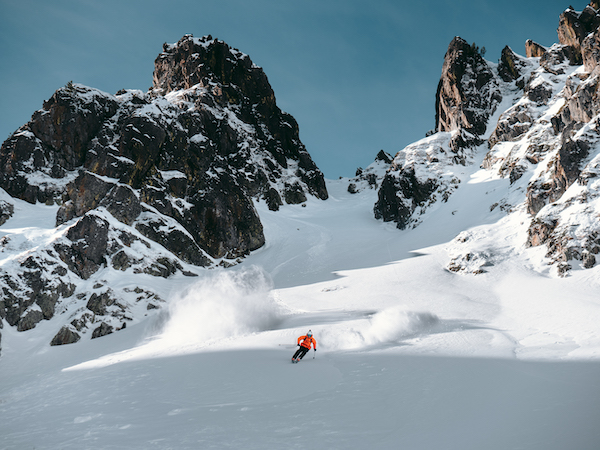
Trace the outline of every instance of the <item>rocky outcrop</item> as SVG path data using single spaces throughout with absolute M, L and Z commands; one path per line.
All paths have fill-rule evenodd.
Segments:
M 374 162 L 364 169 L 359 167 L 356 172 L 355 177 L 349 180 L 348 188 L 348 192 L 352 194 L 358 193 L 366 189 L 378 189 L 385 176 L 386 172 L 393 160 L 392 156 L 383 150 L 380 150 L 376 156 Z
M 402 229 L 418 223 L 418 216 L 439 199 L 445 202 L 458 185 L 459 180 L 447 169 L 448 165 L 469 165 L 472 149 L 484 142 L 481 137 L 486 131 L 489 119 L 502 99 L 498 79 L 475 44 L 470 45 L 460 37 L 455 37 L 450 44 L 446 53 L 436 95 L 435 134 L 408 146 L 397 154 L 380 184 L 377 201 L 374 207 L 374 214 L 377 219 L 396 222 L 398 228 Z M 515 54 L 504 51 L 504 75 L 512 80 L 518 76 L 519 64 Z
M 484 135 L 489 117 L 494 111 L 501 97 L 495 76 L 475 45 L 471 45 L 459 37 L 455 37 L 450 44 L 445 57 L 441 76 L 436 95 L 436 131 L 450 131 L 462 129 L 476 136 Z
M 292 116 L 283 112 L 277 107 L 274 93 L 263 70 L 252 63 L 248 56 L 209 36 L 197 40 L 189 35 L 184 37 L 176 45 L 164 45 L 164 50 L 155 62 L 153 94 L 166 95 L 174 91 L 188 90 L 196 86 L 195 90 L 186 92 L 187 101 L 205 102 L 208 108 L 226 105 L 235 105 L 236 115 L 245 125 L 245 129 L 252 129 L 256 142 L 270 157 L 274 167 L 262 167 L 262 172 L 256 172 L 251 183 L 246 183 L 246 189 L 251 191 L 251 195 L 263 195 L 270 186 L 263 178 L 267 178 L 274 168 L 276 173 L 294 167 L 295 174 L 303 183 L 303 191 L 322 199 L 327 199 L 327 193 L 323 177 L 299 139 L 297 123 Z M 238 154 L 236 166 L 249 167 L 248 161 L 243 161 Z M 238 153 L 236 148 L 228 149 L 227 143 L 221 140 L 223 154 L 228 150 Z M 206 136 L 212 140 L 217 130 L 207 130 Z
M 403 229 L 418 225 L 421 215 L 433 204 L 437 201 L 447 201 L 449 197 L 456 189 L 460 182 L 448 168 L 458 164 L 466 164 L 466 160 L 460 158 L 465 153 L 457 153 L 457 149 L 453 146 L 457 139 L 463 139 L 463 130 L 451 133 L 447 132 L 436 133 L 408 146 L 401 151 L 397 153 L 382 179 L 378 192 L 378 199 L 374 206 L 374 214 L 376 219 L 395 222 L 398 229 Z M 467 136 L 463 141 L 471 140 L 473 136 Z
M 598 29 L 594 32 L 589 34 L 583 41 L 581 46 L 582 56 L 585 72 L 592 72 L 600 63 L 600 33 Z
M 63 326 L 50 342 L 50 345 L 53 346 L 69 344 L 77 342 L 82 338 L 78 333 L 68 326 Z
M 527 233 L 527 247 L 546 246 L 546 256 L 557 266 L 559 274 L 565 276 L 576 263 L 585 268 L 593 267 L 600 252 L 600 225 L 597 220 L 591 220 L 600 200 L 598 183 L 599 169 L 598 144 L 600 140 L 600 100 L 597 95 L 600 79 L 600 51 L 598 3 L 593 2 L 580 13 L 569 7 L 561 16 L 558 32 L 559 43 L 547 48 L 528 41 L 526 47 L 527 57 L 539 57 L 539 67 L 532 61 L 527 62 L 528 79 L 523 87 L 523 95 L 511 108 L 501 115 L 497 127 L 488 142 L 490 149 L 484 160 L 484 168 L 495 170 L 503 177 L 509 176 L 516 189 L 526 191 L 524 206 L 532 218 Z M 574 70 L 568 66 L 581 64 L 583 69 Z M 558 105 L 550 115 L 548 107 Z
M 14 206 L 13 204 L 3 200 L 0 200 L 0 226 L 4 224 L 14 213 Z
M 432 194 L 438 186 L 435 180 L 429 178 L 422 180 L 416 176 L 415 167 L 410 165 L 398 170 L 391 169 L 396 172 L 385 177 L 378 192 L 378 200 L 374 207 L 374 214 L 376 219 L 381 219 L 396 222 L 398 229 L 405 229 L 410 222 L 413 214 L 417 208 L 424 206 Z
M 74 341 L 88 330 L 93 321 L 82 320 L 88 312 L 121 320 L 126 314 L 128 293 L 111 292 L 111 305 L 95 301 L 107 293 L 75 292 L 74 285 L 103 271 L 118 270 L 167 278 L 177 272 L 194 276 L 194 267 L 207 267 L 216 264 L 231 265 L 265 243 L 263 228 L 253 202 L 265 200 L 273 211 L 282 205 L 304 203 L 309 195 L 325 200 L 328 196 L 323 176 L 300 141 L 298 125 L 293 117 L 278 108 L 273 91 L 263 70 L 254 64 L 247 55 L 210 36 L 198 39 L 188 34 L 175 44 L 165 45 L 155 62 L 154 85 L 148 92 L 124 90 L 113 95 L 71 82 L 57 91 L 29 121 L 5 141 L 0 149 L 0 186 L 12 197 L 30 202 L 60 205 L 56 214 L 56 240 L 34 252 L 39 278 L 27 278 L 28 266 L 0 272 L 0 287 L 5 294 L 0 303 L 0 316 L 23 331 L 52 316 L 56 303 L 75 294 L 86 307 L 72 325 L 59 332 L 53 345 Z M 14 213 L 9 200 L 0 202 L 0 224 Z M 50 283 L 51 278 L 64 280 L 62 287 Z M 2 245 L 11 249 L 8 237 Z M 105 335 L 106 327 L 95 335 Z
M 92 339 L 98 338 L 113 333 L 113 327 L 104 322 L 103 322 L 96 328 L 95 328 L 92 334 Z
M 580 13 L 570 7 L 561 14 L 559 20 L 559 24 L 557 32 L 560 44 L 571 48 L 573 56 L 571 63 L 577 65 L 582 63 L 582 52 L 581 45 L 583 41 L 589 33 L 597 29 L 600 24 L 600 14 L 598 14 L 596 5 L 592 2 Z
M 533 57 L 541 57 L 547 50 L 546 48 L 539 44 L 529 39 L 526 42 L 525 47 L 526 53 L 526 57 L 530 58 Z
M 515 54 L 509 46 L 505 46 L 501 53 L 501 56 L 498 67 L 498 74 L 503 81 L 507 82 L 516 81 L 518 86 L 522 88 L 524 84 L 523 75 L 523 70 L 526 63 L 522 59 L 522 58 Z

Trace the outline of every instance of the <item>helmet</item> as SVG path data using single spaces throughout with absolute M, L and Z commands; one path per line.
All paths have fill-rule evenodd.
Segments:
M 307 337 L 311 337 L 312 336 L 312 332 L 309 330 L 307 334 Z

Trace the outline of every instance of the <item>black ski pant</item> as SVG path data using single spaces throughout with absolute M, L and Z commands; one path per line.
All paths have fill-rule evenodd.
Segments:
M 310 349 L 302 346 L 300 346 L 298 350 L 296 352 L 293 357 L 293 359 L 297 359 L 299 356 L 299 359 L 302 359 L 309 350 Z

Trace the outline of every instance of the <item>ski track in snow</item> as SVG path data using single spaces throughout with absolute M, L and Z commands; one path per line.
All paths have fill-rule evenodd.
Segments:
M 59 347 L 47 346 L 59 325 L 46 320 L 26 334 L 4 326 L 0 370 L 0 448 L 74 449 L 299 448 L 358 449 L 366 448 L 451 449 L 598 449 L 600 346 L 598 285 L 600 270 L 574 271 L 569 279 L 553 279 L 536 261 L 536 249 L 526 250 L 514 238 L 520 215 L 490 217 L 488 205 L 499 200 L 503 180 L 490 180 L 465 172 L 466 183 L 446 202 L 430 210 L 419 227 L 402 232 L 371 217 L 376 191 L 366 190 L 351 196 L 344 180 L 328 182 L 330 201 L 309 200 L 306 206 L 285 206 L 276 214 L 257 204 L 264 225 L 267 245 L 230 270 L 208 270 L 195 280 L 156 280 L 154 288 L 169 302 L 161 312 L 112 335 Z M 478 246 L 496 253 L 488 273 L 476 276 L 451 273 L 445 268 L 456 243 L 450 240 L 463 230 L 478 235 Z M 289 364 L 298 336 L 311 329 L 319 345 L 298 365 Z M 53 209 L 38 205 L 30 236 L 33 244 L 51 229 Z M 0 229 L 5 235 L 27 223 L 26 217 L 17 214 Z M 496 232 L 487 235 L 494 219 Z

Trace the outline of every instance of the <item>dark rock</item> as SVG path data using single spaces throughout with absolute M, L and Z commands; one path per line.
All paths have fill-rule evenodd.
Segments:
M 554 74 L 565 74 L 564 68 L 558 67 L 567 62 L 571 65 L 578 65 L 582 63 L 581 49 L 568 45 L 559 45 L 555 44 L 543 53 L 540 58 L 540 65 L 547 71 Z
M 93 331 L 91 339 L 93 339 L 105 336 L 109 334 L 113 333 L 114 328 L 104 322 L 102 322 L 99 327 L 98 327 Z
M 540 83 L 532 87 L 527 84 L 525 88 L 525 92 L 528 98 L 533 102 L 539 105 L 545 105 L 552 96 L 552 90 L 550 86 L 546 84 Z
M 116 299 L 112 295 L 110 291 L 99 294 L 93 293 L 88 301 L 86 306 L 88 310 L 92 311 L 95 315 L 106 315 L 109 307 L 116 303 Z
M 276 106 L 275 95 L 262 68 L 254 65 L 248 56 L 230 47 L 225 43 L 209 36 L 198 39 L 186 34 L 177 44 L 164 46 L 164 52 L 159 55 L 155 62 L 154 81 L 154 92 L 164 95 L 175 90 L 186 89 L 199 84 L 209 89 L 218 105 L 234 104 L 239 105 L 240 117 L 242 121 L 253 126 L 259 133 L 258 137 L 264 141 L 265 148 L 282 167 L 287 168 L 287 159 L 299 161 L 299 177 L 305 183 L 309 193 L 323 199 L 328 198 L 323 176 L 320 172 L 299 140 L 297 122 L 288 114 L 284 113 Z M 208 130 L 207 136 L 213 141 L 217 141 Z M 221 140 L 222 145 L 228 146 L 226 141 Z
M 88 328 L 87 327 L 89 323 L 93 323 L 94 317 L 94 315 L 90 313 L 84 313 L 78 318 L 74 319 L 71 323 L 71 324 L 76 330 L 80 332 L 86 328 Z
M 464 129 L 459 129 L 459 132 L 453 135 L 449 143 L 449 148 L 454 155 L 453 158 L 453 163 L 456 164 L 466 165 L 466 160 L 467 156 L 465 150 L 481 145 L 484 141 L 480 137 L 469 132 Z
M 291 184 L 286 183 L 284 192 L 284 196 L 286 203 L 291 204 L 300 204 L 306 201 L 307 199 L 299 183 L 295 182 L 297 183 Z
M 113 256 L 111 260 L 112 262 L 112 266 L 115 270 L 119 270 L 124 271 L 133 265 L 136 261 L 132 260 L 132 259 L 123 249 Z
M 51 346 L 63 345 L 68 344 L 74 343 L 79 341 L 81 337 L 78 333 L 67 326 L 63 326 L 60 330 L 54 337 L 50 343 Z
M 175 261 L 163 257 L 158 259 L 142 269 L 134 269 L 134 273 L 143 273 L 154 276 L 160 277 L 167 278 L 175 273 L 179 270 L 182 271 L 182 267 Z
M 36 170 L 46 167 L 46 173 L 52 170 L 48 166 L 52 160 L 52 152 L 24 125 L 5 141 L 0 148 L 0 187 L 13 197 L 21 199 L 31 203 L 46 201 L 60 195 L 60 191 L 52 187 L 46 187 L 30 183 L 26 176 Z
M 41 311 L 37 310 L 31 310 L 18 322 L 17 331 L 24 331 L 32 329 L 43 319 L 43 315 Z
M 222 176 L 214 190 L 205 194 L 196 201 L 191 200 L 194 205 L 190 210 L 190 220 L 186 222 L 186 229 L 198 237 L 198 242 L 212 257 L 219 258 L 228 255 L 232 257 L 243 256 L 265 244 L 263 228 L 253 204 L 235 182 L 227 176 Z
M 393 160 L 393 157 L 389 154 L 383 150 L 380 150 L 376 156 L 375 161 L 380 161 L 386 164 L 391 164 Z
M 373 162 L 365 169 L 359 167 L 356 171 L 355 177 L 349 180 L 348 191 L 349 193 L 354 194 L 360 192 L 365 189 L 378 189 L 384 177 L 387 170 L 393 162 L 393 157 L 382 149 L 377 154 Z
M 450 44 L 446 53 L 441 76 L 436 95 L 436 131 L 450 131 L 462 128 L 472 134 L 481 136 L 485 132 L 488 120 L 502 98 L 493 72 L 474 45 L 470 45 L 459 37 L 455 37 Z
M 581 46 L 582 56 L 584 67 L 587 72 L 592 72 L 600 63 L 600 29 L 597 29 L 596 31 L 587 35 L 584 39 Z
M 278 211 L 283 204 L 281 197 L 278 191 L 274 188 L 270 188 L 265 195 L 265 199 L 269 210 L 274 211 Z
M 100 200 L 99 206 L 103 206 L 118 220 L 128 225 L 131 225 L 141 212 L 142 208 L 139 199 L 132 189 L 128 186 L 120 185 L 116 185 L 110 189 L 101 201 Z
M 172 224 L 167 223 L 163 218 L 157 217 L 156 217 L 136 223 L 135 227 L 144 236 L 160 244 L 185 262 L 199 266 L 210 266 L 210 260 L 204 255 L 202 251 L 191 236 L 186 232 L 181 227 L 177 228 Z M 113 257 L 113 266 L 115 261 Z
M 398 173 L 390 172 L 384 178 L 378 192 L 378 200 L 375 204 L 374 209 L 374 214 L 376 219 L 383 219 L 383 221 L 394 221 L 399 229 L 405 229 L 409 222 L 410 218 L 416 207 L 424 204 L 435 190 L 437 186 L 433 180 L 429 179 L 424 182 L 420 181 L 415 175 L 414 168 L 408 167 Z
M 14 205 L 5 201 L 1 200 L 0 201 L 0 226 L 4 224 L 13 215 L 14 211 Z
M 506 82 L 515 81 L 521 77 L 521 63 L 518 56 L 514 53 L 510 47 L 505 46 L 501 53 L 500 61 L 498 67 L 498 73 L 501 78 Z
M 69 228 L 66 237 L 72 242 L 68 244 L 64 243 L 58 243 L 54 245 L 54 248 L 59 255 L 61 260 L 66 263 L 70 270 L 83 279 L 87 279 L 101 267 L 106 261 L 109 225 L 107 221 L 94 215 L 88 214 L 79 220 L 75 225 Z
M 33 114 L 30 127 L 35 136 L 54 151 L 59 165 L 68 170 L 72 170 L 82 165 L 85 159 L 88 144 L 99 130 L 104 120 L 115 114 L 117 110 L 117 103 L 112 96 L 104 95 L 99 91 L 82 86 L 70 84 L 56 92 L 44 105 L 44 109 Z
M 582 254 L 582 264 L 584 268 L 588 269 L 594 267 L 596 264 L 596 256 L 592 253 L 588 251 L 584 251 Z
M 66 195 L 68 200 L 60 207 L 57 213 L 57 226 L 76 217 L 80 217 L 89 211 L 96 208 L 108 193 L 113 188 L 114 184 L 105 181 L 93 173 L 86 171 L 82 171 L 76 179 L 68 185 Z

